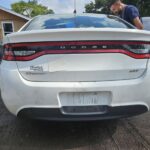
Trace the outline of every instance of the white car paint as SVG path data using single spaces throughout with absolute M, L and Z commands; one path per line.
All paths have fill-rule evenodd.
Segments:
M 33 60 L 27 61 L 9 61 L 3 60 L 1 66 L 1 90 L 3 101 L 10 112 L 15 115 L 25 108 L 56 108 L 60 109 L 62 107 L 61 102 L 62 93 L 73 93 L 80 92 L 85 93 L 96 92 L 101 93 L 109 92 L 112 98 L 101 103 L 112 107 L 119 106 L 144 105 L 149 110 L 150 102 L 150 63 L 148 58 L 142 59 L 136 59 L 124 54 L 118 53 L 96 53 L 94 54 L 58 54 L 44 55 Z M 51 30 L 31 31 L 19 32 L 7 36 L 4 41 L 4 45 L 9 44 L 35 42 L 41 42 L 62 41 L 91 41 L 95 40 L 102 41 L 139 41 L 150 42 L 150 32 L 133 29 L 112 29 L 108 28 L 100 29 L 88 28 L 90 29 L 83 28 L 81 29 L 59 29 Z M 150 49 L 149 44 L 146 49 Z

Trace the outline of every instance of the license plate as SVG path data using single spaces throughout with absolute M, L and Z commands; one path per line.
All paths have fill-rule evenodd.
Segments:
M 72 92 L 70 93 L 60 93 L 59 96 L 59 101 L 61 106 L 88 106 L 105 105 L 110 105 L 112 100 L 112 97 L 111 92 L 76 92 L 72 93 Z

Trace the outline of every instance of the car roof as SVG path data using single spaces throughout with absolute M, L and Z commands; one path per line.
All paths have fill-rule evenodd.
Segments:
M 149 30 L 150 32 L 150 17 L 142 17 L 143 22 L 144 26 L 144 28 L 145 30 Z
M 142 19 L 146 20 L 150 20 L 150 17 L 142 17 Z

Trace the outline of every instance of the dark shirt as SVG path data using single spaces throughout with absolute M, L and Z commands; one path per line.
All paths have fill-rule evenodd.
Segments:
M 141 18 L 140 17 L 140 15 L 138 10 L 135 6 L 131 5 L 127 5 L 124 9 L 120 15 L 120 17 L 128 22 L 133 25 L 134 25 L 134 24 L 133 20 L 137 17 Z

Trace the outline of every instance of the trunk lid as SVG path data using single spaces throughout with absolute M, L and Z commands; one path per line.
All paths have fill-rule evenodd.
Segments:
M 47 82 L 75 82 L 79 81 L 83 82 L 104 81 L 122 80 L 135 79 L 141 77 L 145 73 L 147 65 L 148 59 L 138 59 L 141 57 L 138 53 L 138 51 L 136 55 L 134 50 L 140 51 L 149 48 L 149 44 L 142 42 L 148 42 L 150 36 L 147 32 L 135 30 L 121 29 L 63 29 L 59 30 L 47 30 L 26 32 L 22 32 L 10 35 L 9 36 L 10 43 L 12 44 L 13 50 L 17 51 L 21 49 L 22 50 L 40 51 L 40 54 L 37 56 L 32 58 L 32 54 L 28 61 L 16 61 L 19 71 L 23 78 L 30 81 Z M 132 51 L 128 51 L 129 48 Z

